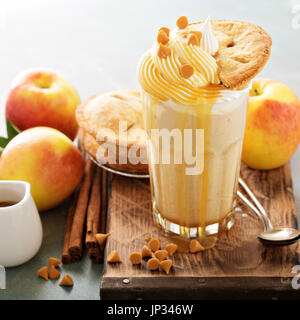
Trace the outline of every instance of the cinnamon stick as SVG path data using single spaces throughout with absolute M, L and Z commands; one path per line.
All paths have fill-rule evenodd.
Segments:
M 106 225 L 107 209 L 107 205 L 108 201 L 107 194 L 108 177 L 108 173 L 107 171 L 102 169 L 102 174 L 101 185 L 102 183 L 101 194 L 102 204 L 101 208 L 100 225 L 100 233 L 106 233 Z
M 100 232 L 99 231 L 99 223 L 101 204 L 100 184 L 101 182 L 100 168 L 97 168 L 96 171 L 93 181 L 92 189 L 90 198 L 88 206 L 87 217 L 86 239 L 85 240 L 86 247 L 88 248 L 97 247 L 96 234 Z
M 95 166 L 89 158 L 86 163 L 84 176 L 82 184 L 80 188 L 78 199 L 74 215 L 70 238 L 69 250 L 72 260 L 76 262 L 80 260 L 82 256 L 83 248 L 83 235 L 85 224 L 89 195 L 91 187 L 94 168 Z
M 61 259 L 63 264 L 67 264 L 71 262 L 71 256 L 69 252 L 69 247 L 71 231 L 75 210 L 77 199 L 76 193 L 74 193 L 71 198 L 70 201 L 67 218 L 65 230 L 64 245 L 63 243 L 62 257 Z
M 101 175 L 101 203 L 99 231 L 101 233 L 105 233 L 106 229 L 106 222 L 107 200 L 107 171 L 104 170 L 100 168 L 98 169 Z M 99 246 L 97 242 L 95 246 L 97 247 L 89 248 L 89 256 L 91 260 L 95 263 L 103 263 L 104 259 L 104 253 L 105 245 L 101 246 Z
M 101 184 L 102 182 L 101 194 L 102 204 L 101 208 L 100 223 L 100 233 L 106 233 L 106 229 L 107 209 L 107 201 L 108 203 L 107 195 L 107 191 L 108 175 L 107 171 L 102 169 L 102 179 Z M 100 257 L 100 261 L 102 262 L 104 261 L 104 257 L 105 243 L 104 245 L 99 247 L 100 251 L 99 253 Z
M 103 262 L 103 254 L 101 248 L 97 245 L 98 246 L 89 248 L 88 254 L 90 259 L 95 263 L 99 263 Z

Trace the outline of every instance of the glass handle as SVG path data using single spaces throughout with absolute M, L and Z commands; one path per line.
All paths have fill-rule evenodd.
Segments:
M 249 196 L 253 201 L 260 213 L 265 222 L 265 225 L 267 229 L 268 230 L 274 229 L 269 218 L 265 210 L 258 200 L 249 188 L 242 178 L 239 178 L 239 183 L 243 188 Z M 255 212 L 257 213 L 256 210 Z

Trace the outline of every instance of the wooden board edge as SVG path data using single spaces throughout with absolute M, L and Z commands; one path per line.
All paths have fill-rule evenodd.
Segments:
M 102 279 L 100 291 L 100 298 L 103 300 L 158 300 L 219 300 L 247 300 L 251 299 L 270 300 L 300 300 L 300 291 L 293 289 L 291 284 L 292 278 L 268 277 L 209 277 L 205 278 L 193 277 L 178 277 L 176 282 L 170 277 L 156 277 L 146 278 L 142 277 L 128 278 L 129 283 L 123 283 L 124 277 L 106 277 Z

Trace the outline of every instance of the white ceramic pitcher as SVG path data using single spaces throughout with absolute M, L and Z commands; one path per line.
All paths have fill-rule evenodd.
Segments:
M 24 263 L 31 259 L 38 251 L 42 242 L 42 226 L 39 214 L 30 192 L 30 184 L 22 181 L 0 181 L 0 202 L 14 202 L 14 205 L 4 207 L 0 207 L 0 265 L 7 267 L 13 267 Z

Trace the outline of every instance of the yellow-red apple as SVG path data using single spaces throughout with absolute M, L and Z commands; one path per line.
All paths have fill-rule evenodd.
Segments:
M 54 128 L 64 133 L 73 141 L 77 133 L 78 127 L 75 116 L 76 107 L 80 104 L 80 98 L 74 86 L 66 79 L 62 76 L 51 71 L 47 71 L 43 70 L 39 71 L 32 70 L 23 73 L 16 77 L 12 84 L 12 87 L 7 97 L 6 104 L 6 116 L 18 129 L 23 130 L 38 126 L 45 126 Z
M 84 162 L 82 154 L 69 138 L 62 133 L 55 129 L 44 127 L 36 127 L 24 131 L 11 140 L 2 153 L 0 161 L 0 180 L 18 180 L 30 182 L 32 195 L 39 210 L 43 211 L 55 207 L 65 200 L 75 189 L 79 183 L 83 174 Z
M 246 126 L 242 155 L 242 159 L 249 167 L 257 169 L 271 169 L 276 168 L 286 163 L 292 156 L 295 152 L 300 142 L 300 103 L 297 97 L 291 89 L 283 83 L 269 79 L 257 79 L 253 81 L 249 96 Z

